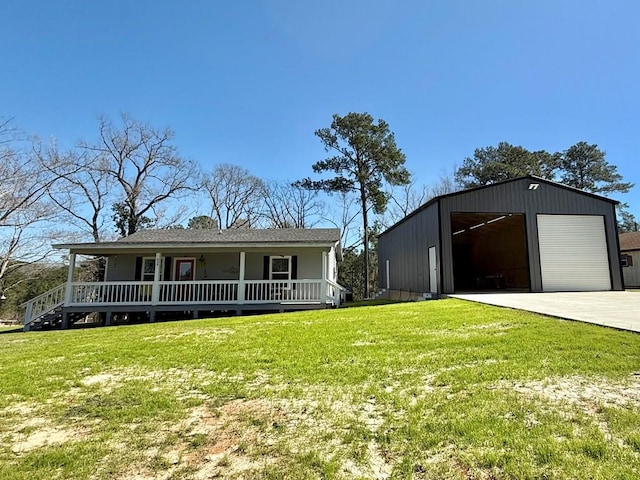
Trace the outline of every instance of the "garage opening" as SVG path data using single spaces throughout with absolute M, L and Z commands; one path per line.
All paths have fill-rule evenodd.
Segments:
M 525 225 L 525 215 L 512 213 L 451 213 L 451 229 L 453 254 L 454 286 L 455 291 L 496 291 L 500 290 L 529 291 L 529 271 Z

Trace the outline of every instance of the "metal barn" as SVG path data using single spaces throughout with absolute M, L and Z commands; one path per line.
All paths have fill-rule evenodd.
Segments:
M 623 290 L 615 210 L 616 201 L 533 176 L 528 176 L 436 197 L 378 236 L 378 286 L 388 291 L 391 298 L 423 298 L 465 291 L 527 291 L 534 292 Z

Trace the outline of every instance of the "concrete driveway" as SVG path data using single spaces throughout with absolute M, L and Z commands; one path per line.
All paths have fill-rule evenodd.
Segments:
M 597 324 L 630 331 L 640 332 L 640 291 L 611 291 L 609 292 L 569 292 L 547 293 L 498 293 L 476 294 L 454 294 L 448 296 L 456 298 L 505 307 L 529 311 L 561 318 Z

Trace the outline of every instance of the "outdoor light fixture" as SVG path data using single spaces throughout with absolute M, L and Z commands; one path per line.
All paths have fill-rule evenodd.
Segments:
M 537 183 L 530 183 L 528 187 L 529 190 L 537 190 L 539 186 L 539 184 Z
M 4 291 L 0 297 L 0 302 L 4 302 L 7 298 L 4 293 Z

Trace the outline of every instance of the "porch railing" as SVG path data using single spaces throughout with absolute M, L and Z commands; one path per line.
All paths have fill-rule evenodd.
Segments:
M 160 282 L 160 291 L 158 304 L 193 304 L 236 303 L 238 299 L 238 281 L 182 281 L 178 282 Z
M 44 315 L 51 312 L 64 303 L 65 288 L 67 284 L 62 284 L 30 300 L 22 305 L 25 309 L 25 313 L 23 325 L 27 328 L 30 323 Z
M 246 280 L 245 285 L 246 290 L 245 297 L 245 303 L 278 303 L 317 302 L 322 301 L 323 295 L 322 296 L 323 280 L 298 280 L 286 281 Z
M 130 305 L 149 304 L 152 302 L 153 282 L 141 282 L 104 282 L 100 283 L 88 282 L 76 282 L 72 283 L 72 287 L 71 298 L 69 304 L 73 306 L 96 305 Z
M 141 305 L 178 305 L 211 304 L 321 303 L 330 302 L 339 305 L 339 291 L 342 287 L 332 281 L 316 279 L 304 280 L 285 281 L 254 280 L 236 281 L 193 281 L 189 282 L 161 281 L 154 293 L 154 282 L 73 282 L 67 290 L 67 284 L 63 284 L 23 304 L 25 311 L 24 325 L 26 329 L 35 320 L 63 305 L 77 307 Z
M 157 296 L 154 297 L 154 282 L 73 282 L 68 306 L 113 305 L 226 304 L 295 303 L 315 303 L 331 301 L 331 294 L 327 289 L 327 283 L 320 279 L 306 280 L 287 281 L 249 280 L 242 282 L 236 280 L 226 281 L 222 280 L 208 281 L 159 281 Z M 62 286 L 62 294 L 64 298 L 64 286 Z

